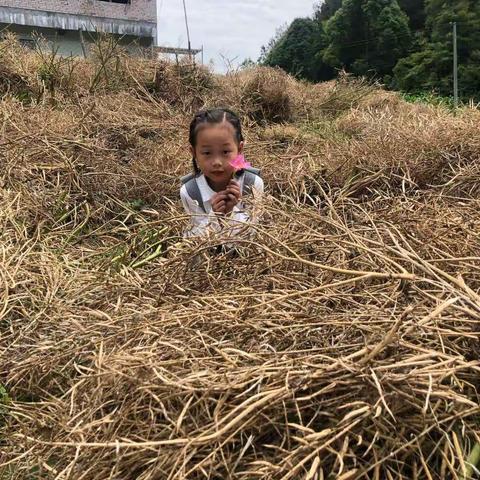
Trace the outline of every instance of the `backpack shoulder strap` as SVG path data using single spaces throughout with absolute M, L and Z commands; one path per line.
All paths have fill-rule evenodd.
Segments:
M 254 175 L 261 176 L 261 170 L 257 168 L 249 167 L 245 169 L 244 170 L 254 174 Z
M 196 175 L 194 173 L 190 173 L 186 175 L 185 175 L 180 178 L 181 182 L 182 185 L 186 184 L 188 181 L 194 178 L 195 178 Z
M 196 201 L 200 208 L 206 213 L 206 209 L 205 208 L 200 190 L 197 182 L 197 178 L 195 174 L 191 173 L 181 178 L 182 185 L 185 185 L 188 194 L 192 200 Z
M 242 191 L 242 195 L 246 195 L 251 194 L 252 188 L 254 186 L 255 182 L 256 176 L 260 176 L 260 170 L 255 168 L 250 167 L 245 169 L 244 170 L 244 178 Z

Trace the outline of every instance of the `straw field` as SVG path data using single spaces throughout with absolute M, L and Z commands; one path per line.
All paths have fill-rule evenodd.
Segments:
M 9 36 L 0 43 L 0 476 L 1 480 L 319 479 L 475 479 L 480 437 L 479 379 L 480 283 L 480 111 L 465 107 L 455 115 L 440 107 L 407 104 L 396 94 L 348 77 L 313 87 L 274 70 L 258 68 L 217 77 L 203 68 L 126 57 L 108 38 L 98 44 L 89 62 L 24 51 Z M 238 239 L 238 257 L 210 253 L 223 239 L 184 240 L 181 235 L 188 222 L 178 201 L 179 177 L 190 170 L 186 128 L 195 109 L 226 105 L 241 113 L 247 138 L 246 157 L 262 170 L 268 194 L 255 206 L 262 215 L 253 237 Z

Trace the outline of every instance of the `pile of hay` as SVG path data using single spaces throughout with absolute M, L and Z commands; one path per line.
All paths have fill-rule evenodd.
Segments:
M 480 204 L 480 113 L 466 109 L 455 116 L 442 108 L 406 104 L 398 96 L 349 79 L 316 86 L 301 83 L 274 70 L 260 68 L 219 77 L 201 69 L 131 59 L 114 51 L 115 69 L 103 69 L 93 62 L 78 61 L 53 89 L 39 88 L 38 75 L 46 70 L 45 57 L 21 51 L 26 59 L 8 64 L 9 76 L 2 77 L 0 183 L 0 478 L 16 479 L 328 479 L 417 479 L 474 478 L 473 458 L 479 438 Z M 188 221 L 178 203 L 178 177 L 188 170 L 187 128 L 193 109 L 224 104 L 238 110 L 245 121 L 248 159 L 261 168 L 268 190 L 255 239 L 239 241 L 240 257 L 209 254 L 220 239 L 184 241 L 181 234 Z M 35 92 L 30 96 L 17 94 L 18 77 Z

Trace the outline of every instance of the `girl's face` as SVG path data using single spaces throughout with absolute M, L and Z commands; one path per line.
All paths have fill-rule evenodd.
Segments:
M 192 152 L 202 173 L 209 179 L 211 184 L 217 191 L 224 189 L 232 177 L 234 170 L 230 163 L 237 155 L 243 151 L 243 141 L 237 145 L 234 127 L 228 121 L 220 124 L 208 124 L 204 126 L 198 131 L 196 141 L 196 148 L 191 147 Z

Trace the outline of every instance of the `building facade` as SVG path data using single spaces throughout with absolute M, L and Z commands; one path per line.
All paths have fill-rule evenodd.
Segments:
M 35 36 L 39 35 L 49 42 L 56 45 L 61 55 L 88 55 L 89 44 L 95 41 L 99 34 L 107 33 L 117 37 L 120 43 L 133 51 L 139 48 L 151 47 L 156 44 L 157 27 L 156 10 L 156 0 L 0 0 L 0 31 L 8 30 L 17 34 L 21 42 L 26 45 L 33 44 Z

